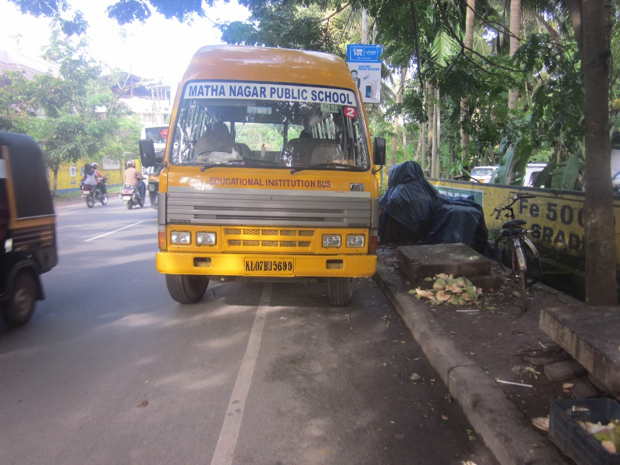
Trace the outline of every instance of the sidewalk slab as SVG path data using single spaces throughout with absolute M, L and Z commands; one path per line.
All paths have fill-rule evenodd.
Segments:
M 544 465 L 565 464 L 569 462 L 561 455 L 554 446 L 534 431 L 527 419 L 506 396 L 495 380 L 491 377 L 469 357 L 462 352 L 428 310 L 427 305 L 409 295 L 403 279 L 387 267 L 385 263 L 379 261 L 375 278 L 379 285 L 400 315 L 433 367 L 447 386 L 452 397 L 458 401 L 471 424 L 494 454 L 500 463 L 510 465 Z
M 441 273 L 450 274 L 456 277 L 464 276 L 471 280 L 474 285 L 486 290 L 498 290 L 501 281 L 498 276 L 491 275 L 491 260 L 463 244 L 438 244 L 432 245 L 401 246 L 396 249 L 396 254 L 401 264 L 403 271 L 415 287 L 427 288 L 432 284 L 423 280 L 427 278 L 431 278 Z
M 608 391 L 616 397 L 620 397 L 620 306 L 588 307 L 567 307 L 548 308 L 541 311 L 539 327 L 565 350 L 595 378 L 603 384 Z
M 548 364 L 544 365 L 544 372 L 548 379 L 553 382 L 562 381 L 581 377 L 587 374 L 587 372 L 583 367 L 583 366 L 574 360 L 571 359 Z
M 408 276 L 419 278 L 431 277 L 439 273 L 453 274 L 455 276 L 469 276 L 490 275 L 491 269 L 491 261 L 464 244 L 439 244 L 433 245 L 402 246 L 397 248 L 396 253 L 402 264 L 407 264 L 407 269 L 403 269 Z

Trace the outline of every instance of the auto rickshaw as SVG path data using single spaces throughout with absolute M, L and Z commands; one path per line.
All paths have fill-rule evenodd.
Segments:
M 5 323 L 12 327 L 21 326 L 29 321 L 33 313 L 36 301 L 44 299 L 43 287 L 39 276 L 57 265 L 56 228 L 56 220 L 43 160 L 41 148 L 31 136 L 5 132 L 0 132 L 0 314 Z

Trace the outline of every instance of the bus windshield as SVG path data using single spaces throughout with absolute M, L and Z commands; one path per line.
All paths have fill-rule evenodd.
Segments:
M 194 81 L 185 86 L 174 127 L 172 150 L 169 160 L 174 165 L 227 166 L 241 166 L 263 168 L 307 168 L 368 170 L 370 163 L 364 125 L 354 92 L 346 89 L 293 85 L 289 84 Z

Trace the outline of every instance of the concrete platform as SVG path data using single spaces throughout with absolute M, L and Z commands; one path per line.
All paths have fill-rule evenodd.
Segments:
M 564 349 L 594 377 L 608 389 L 609 393 L 620 398 L 620 306 L 608 306 L 606 307 L 562 307 L 545 309 L 541 311 L 539 327 L 544 332 Z
M 440 273 L 451 274 L 456 277 L 461 276 L 467 277 L 476 286 L 490 292 L 498 290 L 501 280 L 496 276 L 491 275 L 492 260 L 478 253 L 464 244 L 439 244 L 433 245 L 402 246 L 397 248 L 396 253 L 405 274 L 414 286 L 423 288 L 428 287 L 429 283 L 424 281 L 425 278 L 432 277 Z

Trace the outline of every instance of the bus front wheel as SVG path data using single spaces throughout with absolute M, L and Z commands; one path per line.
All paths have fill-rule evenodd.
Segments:
M 209 279 L 205 276 L 197 275 L 180 275 L 166 274 L 165 277 L 168 291 L 173 300 L 182 304 L 194 304 L 201 300 L 205 293 L 209 283 Z
M 328 292 L 331 303 L 335 306 L 347 306 L 352 297 L 353 293 L 353 278 L 328 278 Z

